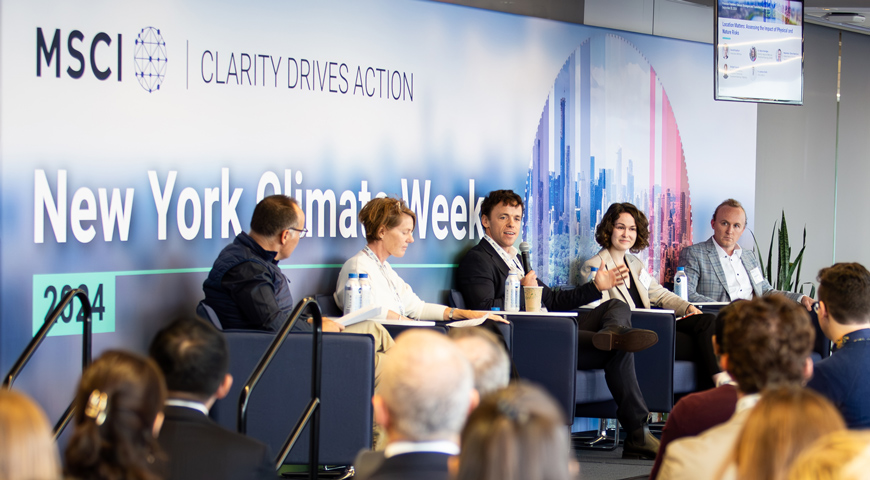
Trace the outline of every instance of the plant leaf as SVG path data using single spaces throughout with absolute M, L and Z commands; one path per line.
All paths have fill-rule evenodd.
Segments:
M 777 224 L 775 221 L 773 228 L 769 245 L 769 249 L 766 270 L 766 276 L 769 283 L 774 284 L 774 279 L 772 273 L 772 254 L 774 242 L 775 235 L 777 231 Z M 762 261 L 762 267 L 764 270 L 765 266 Z

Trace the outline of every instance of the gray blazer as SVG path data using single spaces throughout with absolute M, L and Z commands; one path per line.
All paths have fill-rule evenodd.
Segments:
M 648 288 L 638 281 L 641 272 L 645 267 L 642 261 L 633 255 L 626 253 L 625 260 L 631 274 L 631 280 L 637 287 L 643 305 L 635 305 L 626 286 L 620 285 L 602 292 L 602 301 L 610 299 L 617 299 L 626 303 L 632 308 L 649 308 L 653 306 L 674 310 L 677 317 L 684 316 L 690 304 L 662 286 L 651 275 Z M 587 278 L 593 267 L 600 267 L 602 259 L 607 269 L 615 269 L 616 265 L 607 249 L 601 249 L 596 256 L 592 257 L 583 264 L 581 271 L 582 278 Z
M 688 282 L 689 301 L 694 302 L 729 302 L 733 301 L 728 292 L 726 278 L 712 237 L 705 242 L 682 248 L 679 261 L 679 266 L 684 267 Z M 787 292 L 775 290 L 766 279 L 756 282 L 752 274 L 753 269 L 760 268 L 756 257 L 752 252 L 744 250 L 740 258 L 747 272 L 755 296 L 760 296 L 776 293 L 783 294 L 795 301 L 799 302 L 803 295 L 795 292 Z

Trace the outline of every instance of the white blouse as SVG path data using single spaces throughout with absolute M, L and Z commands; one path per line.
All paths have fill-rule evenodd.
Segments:
M 381 263 L 371 256 L 363 249 L 344 263 L 337 280 L 334 298 L 340 309 L 344 309 L 344 286 L 350 273 L 367 273 L 371 287 L 371 297 L 373 305 L 382 305 L 387 309 L 408 317 L 420 320 L 443 320 L 444 310 L 449 307 L 442 305 L 426 303 L 417 296 L 409 285 L 393 270 L 388 262 Z M 386 313 L 381 318 L 386 318 Z

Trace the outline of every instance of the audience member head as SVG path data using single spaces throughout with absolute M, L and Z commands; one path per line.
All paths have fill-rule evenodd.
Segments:
M 799 454 L 821 436 L 834 431 L 845 430 L 845 424 L 838 410 L 822 396 L 807 388 L 788 386 L 766 390 L 757 404 L 752 409 L 744 427 L 735 444 L 735 460 L 737 467 L 737 478 L 744 480 L 784 480 L 787 476 L 789 467 Z
M 53 439 L 51 428 L 43 411 L 30 397 L 17 391 L 0 389 L 0 480 L 57 480 L 61 479 L 60 463 L 57 448 Z
M 163 373 L 170 396 L 177 398 L 189 398 L 206 404 L 209 408 L 215 399 L 223 398 L 229 391 L 232 384 L 232 378 L 228 373 L 228 351 L 226 341 L 222 333 L 209 323 L 197 318 L 184 318 L 176 320 L 158 332 L 150 344 L 149 353 Z
M 628 250 L 633 253 L 637 253 L 643 250 L 649 246 L 649 223 L 644 213 L 631 203 L 613 203 L 607 210 L 596 228 L 595 237 L 597 243 L 605 249 L 609 249 L 612 244 L 612 237 L 613 231 L 620 218 L 623 214 L 630 215 L 634 223 L 637 236 L 633 246 Z
M 788 480 L 863 480 L 870 469 L 870 431 L 864 430 L 838 430 L 823 436 L 814 442 L 800 453 L 792 463 L 788 473 Z
M 378 391 L 372 399 L 376 421 L 386 429 L 389 442 L 402 441 L 416 442 L 441 440 L 458 441 L 458 435 L 470 410 L 477 404 L 477 394 L 473 387 L 473 375 L 471 366 L 458 347 L 444 335 L 426 329 L 412 329 L 400 335 L 389 352 L 390 361 L 384 366 Z
M 782 385 L 799 385 L 812 375 L 812 363 L 809 359 L 815 336 L 807 311 L 799 304 L 782 295 L 774 294 L 736 304 L 723 315 L 724 324 L 723 343 L 726 352 L 722 357 L 722 364 L 737 383 L 739 391 L 746 394 L 756 393 L 767 388 Z
M 383 198 L 375 198 L 369 201 L 359 212 L 359 220 L 365 228 L 367 242 L 371 243 L 382 239 L 389 230 L 399 227 L 406 218 L 410 217 L 411 225 L 411 229 L 415 228 L 416 224 L 416 216 L 414 212 L 408 208 L 404 201 L 400 199 L 387 197 Z
M 518 382 L 483 398 L 480 405 L 471 413 L 462 432 L 460 453 L 456 480 L 565 480 L 575 477 L 572 471 L 576 471 L 569 435 L 561 410 L 554 400 L 542 389 L 523 382 Z
M 163 419 L 162 411 L 166 393 L 163 377 L 155 363 L 150 359 L 122 351 L 106 351 L 83 373 L 76 394 L 75 428 L 65 452 L 67 472 L 72 477 L 102 480 L 106 479 L 145 480 L 158 479 L 156 458 L 162 454 L 155 440 Z
M 507 352 L 495 334 L 485 329 L 479 327 L 451 328 L 448 335 L 459 348 L 471 364 L 474 374 L 474 386 L 481 397 L 489 394 L 508 385 L 510 378 L 510 362 Z
M 262 247 L 267 250 L 276 252 L 276 260 L 283 260 L 289 257 L 295 249 L 304 231 L 303 227 L 305 220 L 305 216 L 295 199 L 284 195 L 271 195 L 260 201 L 255 207 L 250 226 L 250 236 Z
M 514 207 L 519 206 L 521 209 L 520 214 L 524 208 L 523 198 L 511 190 L 496 190 L 489 192 L 481 204 L 480 212 L 482 216 L 490 217 L 492 211 L 496 206 L 503 205 Z
M 858 263 L 837 263 L 830 267 L 821 269 L 818 276 L 819 285 L 818 294 L 819 301 L 818 310 L 821 325 L 827 335 L 830 329 L 826 328 L 829 319 L 841 325 L 865 325 L 870 323 L 870 273 L 865 267 Z

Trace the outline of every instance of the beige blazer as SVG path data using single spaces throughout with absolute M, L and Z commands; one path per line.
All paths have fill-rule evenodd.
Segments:
M 638 281 L 641 272 L 645 267 L 642 261 L 633 255 L 626 253 L 625 260 L 631 275 L 631 280 L 636 286 L 642 301 L 644 305 L 635 305 L 626 286 L 620 285 L 602 292 L 602 300 L 617 299 L 626 303 L 632 308 L 649 308 L 653 306 L 673 310 L 678 317 L 685 315 L 690 303 L 685 301 L 662 286 L 651 275 L 648 288 Z M 592 267 L 599 267 L 603 259 L 608 270 L 616 269 L 616 265 L 607 249 L 601 249 L 598 253 L 583 264 L 581 271 L 581 278 L 588 278 Z

